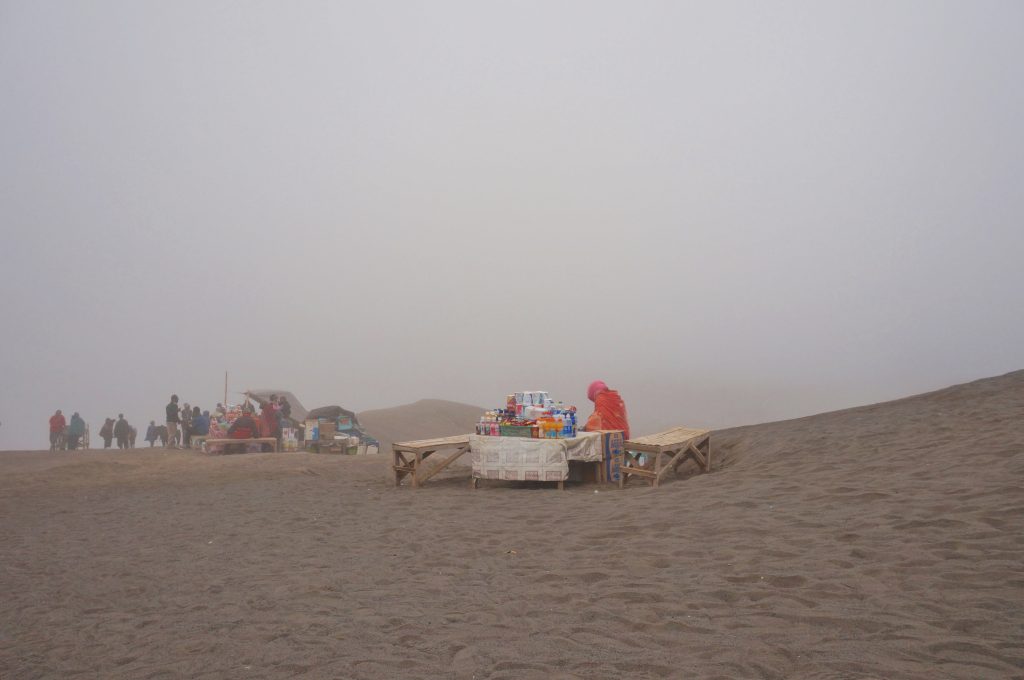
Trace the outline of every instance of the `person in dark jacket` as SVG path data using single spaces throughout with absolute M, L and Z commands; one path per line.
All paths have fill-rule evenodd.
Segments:
M 110 448 L 114 433 L 114 419 L 110 418 L 106 418 L 104 423 L 99 432 L 100 437 L 104 440 L 104 448 Z
M 155 421 L 151 420 L 146 432 L 145 441 L 149 442 L 151 448 L 153 447 L 158 438 L 158 434 L 156 424 L 155 426 Z
M 85 435 L 85 422 L 81 417 L 77 411 L 72 415 L 68 429 L 68 450 L 76 450 L 82 437 Z
M 130 426 L 124 418 L 123 414 L 119 414 L 118 419 L 113 428 L 113 433 L 117 441 L 118 449 L 125 449 L 129 448 Z
M 227 433 L 229 439 L 247 439 L 258 438 L 260 435 L 259 425 L 247 409 L 230 426 Z M 225 452 L 234 452 L 245 451 L 245 445 L 238 446 L 234 445 L 225 446 Z
M 193 408 L 187 403 L 185 403 L 181 411 L 180 417 L 181 419 L 181 428 L 183 444 L 184 448 L 191 448 L 191 428 L 193 413 Z
M 178 428 L 181 421 L 179 416 L 180 411 L 178 404 L 179 399 L 176 394 L 171 396 L 171 400 L 166 407 L 166 425 L 167 435 L 164 446 L 168 448 L 176 448 L 177 446 L 175 441 L 178 433 Z

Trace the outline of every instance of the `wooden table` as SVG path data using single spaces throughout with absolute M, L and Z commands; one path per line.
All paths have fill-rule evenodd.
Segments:
M 624 461 L 618 487 L 623 487 L 629 476 L 637 476 L 650 480 L 652 487 L 656 488 L 667 472 L 676 470 L 685 459 L 691 456 L 708 473 L 711 467 L 711 457 L 710 430 L 705 430 L 679 427 L 656 434 L 625 441 L 623 446 L 625 451 Z M 639 454 L 648 454 L 653 457 L 653 467 L 639 467 Z M 662 465 L 662 455 L 669 457 L 666 465 Z
M 393 468 L 395 475 L 395 486 L 399 486 L 404 476 L 411 475 L 413 488 L 415 489 L 469 451 L 469 434 L 449 437 L 392 443 L 393 461 Z M 440 464 L 424 472 L 421 468 L 427 458 L 441 451 L 452 451 Z

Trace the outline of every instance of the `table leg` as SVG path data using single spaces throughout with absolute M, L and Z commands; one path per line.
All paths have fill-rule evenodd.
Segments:
M 412 479 L 412 489 L 418 489 L 419 485 L 419 472 L 422 462 L 422 451 L 417 451 L 415 455 L 415 460 L 413 466 L 413 472 L 411 473 Z

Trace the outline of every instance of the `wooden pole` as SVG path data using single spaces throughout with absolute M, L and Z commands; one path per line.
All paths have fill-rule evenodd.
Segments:
M 225 409 L 227 408 L 227 404 L 228 382 L 228 373 L 229 372 L 225 371 L 224 390 L 224 398 L 222 404 Z

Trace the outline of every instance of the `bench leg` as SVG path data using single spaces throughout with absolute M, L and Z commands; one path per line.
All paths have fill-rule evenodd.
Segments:
M 417 451 L 415 455 L 415 460 L 412 474 L 411 472 L 412 480 L 412 489 L 419 489 L 419 473 L 422 463 L 423 458 L 421 453 L 423 452 Z

